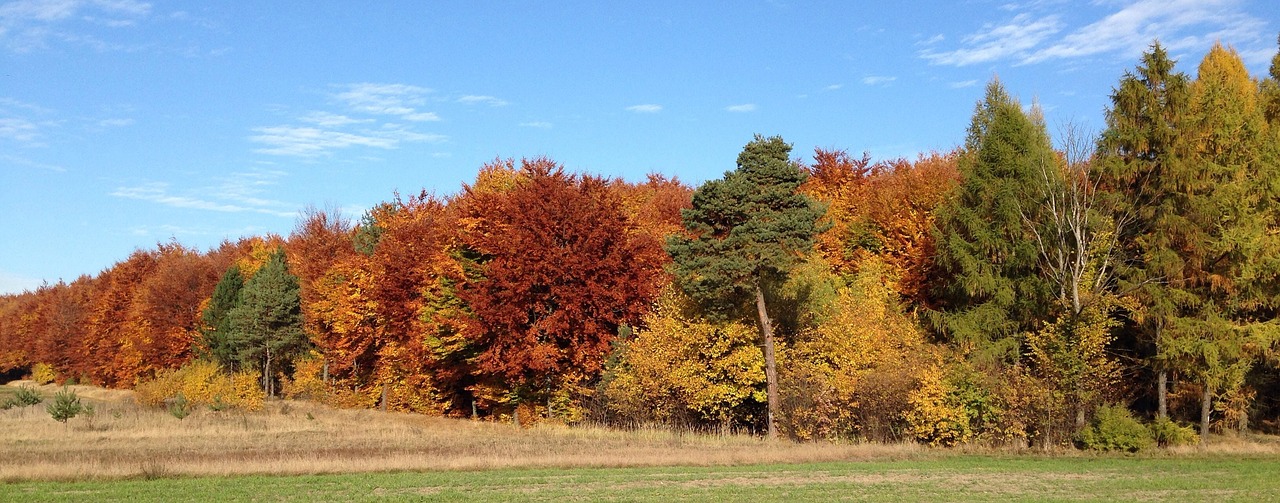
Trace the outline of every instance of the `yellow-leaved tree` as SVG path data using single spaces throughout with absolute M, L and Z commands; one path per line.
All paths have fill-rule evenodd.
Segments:
M 819 313 L 816 328 L 803 331 L 785 354 L 781 378 L 783 401 L 783 429 L 792 438 L 803 439 L 860 437 L 866 439 L 884 441 L 901 439 L 906 433 L 906 414 L 909 409 L 908 393 L 919 385 L 922 374 L 930 365 L 932 352 L 913 318 L 903 310 L 886 267 L 878 258 L 871 257 L 859 264 L 859 272 L 848 285 L 839 289 L 834 300 Z
M 630 338 L 619 338 L 609 361 L 600 387 L 609 414 L 636 422 L 693 427 L 718 427 L 722 430 L 758 422 L 766 399 L 764 391 L 764 361 L 755 327 L 741 322 L 711 323 L 691 314 L 691 300 L 669 287 L 660 297 L 654 310 L 643 318 L 644 328 L 639 330 Z

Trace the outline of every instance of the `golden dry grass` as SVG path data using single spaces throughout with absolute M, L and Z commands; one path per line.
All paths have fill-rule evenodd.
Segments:
M 129 391 L 71 386 L 85 402 L 95 404 L 94 418 L 76 417 L 66 425 L 52 421 L 42 405 L 0 412 L 0 480 L 55 480 L 212 475 L 350 473 L 376 471 L 503 468 L 514 467 L 607 467 L 683 465 L 732 465 L 752 463 L 786 463 L 870 459 L 899 459 L 929 454 L 924 448 L 913 445 L 865 445 L 771 442 L 744 435 L 700 435 L 653 429 L 623 431 L 603 428 L 545 425 L 524 429 L 511 425 L 366 410 L 340 410 L 306 402 L 282 401 L 269 403 L 264 411 L 253 413 L 198 410 L 181 421 L 163 411 L 136 406 Z M 49 385 L 39 388 L 48 396 L 59 388 Z

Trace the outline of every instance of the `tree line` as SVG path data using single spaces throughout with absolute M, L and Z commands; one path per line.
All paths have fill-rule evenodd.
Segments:
M 1236 51 L 1215 44 L 1190 77 L 1155 43 L 1113 89 L 1104 130 L 1095 135 L 1067 123 L 1053 136 L 1038 105 L 1024 106 L 993 79 L 977 104 L 963 145 L 951 152 L 878 162 L 837 150 L 816 149 L 811 161 L 795 160 L 783 138 L 758 136 L 745 146 L 732 170 L 695 188 L 656 174 L 639 183 L 569 172 L 550 159 L 495 160 L 453 196 L 397 195 L 353 222 L 335 211 L 308 209 L 290 235 L 245 238 L 202 253 L 172 242 L 141 250 L 97 275 L 0 298 L 0 369 L 21 372 L 44 363 L 62 379 L 128 388 L 195 360 L 215 363 L 228 373 L 254 371 L 265 395 L 305 396 L 341 405 L 526 422 L 550 419 L 750 431 L 798 439 L 834 438 L 1058 445 L 1081 439 L 1099 420 L 1134 413 L 1177 431 L 1178 423 L 1199 425 L 1199 431 L 1275 430 L 1280 407 L 1276 315 L 1280 298 L 1280 54 L 1263 79 L 1250 76 Z

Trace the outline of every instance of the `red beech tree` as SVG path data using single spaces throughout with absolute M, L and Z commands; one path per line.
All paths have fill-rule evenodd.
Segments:
M 597 375 L 620 325 L 637 323 L 641 311 L 658 293 L 652 277 L 659 271 L 663 255 L 656 239 L 638 233 L 621 208 L 620 201 L 603 178 L 566 174 L 562 167 L 547 159 L 522 160 L 519 175 L 509 186 L 482 190 L 467 186 L 458 201 L 462 218 L 461 245 L 480 268 L 480 277 L 465 284 L 459 293 L 477 322 L 469 325 L 467 334 L 480 350 L 475 359 L 480 371 L 505 381 L 519 393 L 535 395 Z

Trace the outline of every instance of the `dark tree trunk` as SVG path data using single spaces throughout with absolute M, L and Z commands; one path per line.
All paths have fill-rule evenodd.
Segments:
M 1167 405 L 1167 387 L 1168 375 L 1167 370 L 1162 368 L 1158 372 L 1157 376 L 1158 412 L 1158 417 L 1163 418 L 1168 418 Z
M 767 310 L 762 288 L 757 283 L 756 294 L 756 304 L 760 325 L 760 329 L 763 337 L 767 390 L 768 409 L 767 424 L 767 437 L 772 438 L 778 438 L 775 424 L 779 403 L 775 349 L 773 329 Z
M 1200 425 L 1200 441 L 1202 445 L 1206 444 L 1209 431 L 1209 424 L 1211 408 L 1211 401 L 1212 393 L 1211 388 L 1206 381 L 1204 388 L 1202 399 Z

